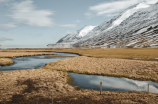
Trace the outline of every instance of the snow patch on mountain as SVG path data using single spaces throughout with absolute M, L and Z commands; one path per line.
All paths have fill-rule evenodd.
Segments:
M 87 26 L 85 27 L 81 30 L 80 31 L 77 37 L 81 38 L 85 36 L 86 34 L 87 36 L 87 32 L 88 33 L 97 26 Z
M 96 27 L 97 26 L 85 26 L 85 27 L 75 32 L 72 32 L 68 34 L 58 41 L 57 43 L 68 43 L 72 44 L 83 37 L 87 35 L 90 31 Z

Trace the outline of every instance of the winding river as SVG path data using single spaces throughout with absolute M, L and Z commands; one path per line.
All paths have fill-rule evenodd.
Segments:
M 43 55 L 41 56 L 32 56 L 22 57 L 12 58 L 12 59 L 14 62 L 14 64 L 10 66 L 8 66 L 0 67 L 0 72 L 3 71 L 8 71 L 19 70 L 32 69 L 36 69 L 41 68 L 45 66 L 45 64 L 55 61 L 66 58 L 70 58 L 68 57 L 59 57 L 51 58 L 47 58 L 47 56 L 53 56 L 51 55 Z M 59 53 L 56 55 L 52 55 L 55 56 L 79 56 L 76 54 L 63 53 Z
M 73 81 L 72 84 L 76 86 L 78 86 L 82 88 L 87 89 L 99 90 L 100 86 L 100 82 L 102 82 L 104 92 L 105 91 L 120 91 L 127 92 L 132 90 L 141 91 L 147 91 L 147 87 L 148 83 L 150 85 L 149 90 L 149 91 L 154 93 L 158 93 L 158 83 L 157 83 L 150 81 L 142 81 L 134 80 L 126 78 L 109 77 L 105 76 L 90 75 L 78 74 L 72 73 L 68 73 L 73 77 Z M 68 58 L 71 56 L 78 56 L 77 54 L 63 53 L 58 53 L 58 54 L 54 56 L 69 56 L 67 57 L 56 57 L 48 58 L 45 56 L 53 56 L 51 55 L 34 56 L 20 57 L 16 58 L 12 58 L 12 59 L 15 63 L 13 65 L 9 66 L 0 67 L 0 72 L 5 71 L 21 70 L 32 69 L 36 69 L 44 67 L 45 65 L 46 64 L 54 61 L 63 59 Z

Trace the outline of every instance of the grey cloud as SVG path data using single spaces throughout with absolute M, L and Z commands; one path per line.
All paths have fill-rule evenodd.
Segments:
M 118 13 L 123 10 L 135 4 L 137 4 L 141 2 L 145 1 L 147 0 L 131 0 L 133 1 L 129 0 L 120 0 L 116 1 L 117 0 L 113 1 L 101 3 L 97 5 L 91 6 L 89 7 L 89 11 L 84 14 L 86 17 L 91 17 L 92 13 L 93 14 L 97 16 L 101 16 L 104 15 L 113 16 L 113 15 Z

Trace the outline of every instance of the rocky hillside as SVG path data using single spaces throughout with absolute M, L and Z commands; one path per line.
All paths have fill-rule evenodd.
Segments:
M 75 32 L 73 32 L 60 39 L 56 44 L 50 45 L 57 48 L 62 48 L 81 47 L 91 47 L 110 48 L 115 48 L 140 47 L 158 47 L 158 0 L 153 1 L 155 2 L 146 1 L 130 7 L 113 18 L 111 20 L 103 22 L 103 23 L 95 27 L 96 26 L 86 26 L 83 28 Z
M 75 47 L 103 47 L 107 48 L 124 47 L 151 47 L 158 46 L 158 3 L 153 4 L 146 2 L 142 3 L 141 3 L 126 10 L 120 14 L 109 21 L 103 23 L 95 28 L 84 37 L 78 41 L 77 40 L 74 44 Z
M 68 34 L 64 37 L 60 39 L 57 43 L 57 44 L 60 43 L 64 43 L 62 44 L 67 43 L 71 43 L 72 44 L 82 38 L 86 36 L 91 30 L 95 28 L 95 26 L 85 26 L 85 27 L 75 32 L 70 33 Z

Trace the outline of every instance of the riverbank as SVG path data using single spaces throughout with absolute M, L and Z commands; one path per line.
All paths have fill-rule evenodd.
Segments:
M 97 104 L 95 103 L 104 104 L 108 104 L 112 103 L 116 104 L 131 104 L 135 103 L 140 104 L 156 104 L 158 101 L 158 95 L 156 94 L 144 92 L 138 92 L 134 91 L 128 92 L 115 92 L 103 91 L 101 96 L 98 91 L 90 90 L 86 90 L 76 87 L 70 86 L 67 82 L 68 76 L 67 78 L 68 73 L 67 72 L 44 69 L 40 68 L 42 69 L 21 70 L 12 71 L 8 72 L 0 72 L 0 103 L 3 104 L 8 104 L 13 103 L 17 104 L 34 103 L 47 104 L 51 104 L 52 100 L 51 101 L 52 91 L 53 93 L 53 99 L 54 103 L 52 104 L 73 104 L 88 103 Z
M 0 52 L 0 58 L 13 58 L 18 57 L 31 56 L 44 55 L 54 55 L 58 53 L 55 53 L 51 52 L 53 53 L 43 52 Z
M 18 57 L 31 56 L 44 55 L 55 55 L 58 53 L 54 53 L 42 52 L 0 52 L 0 66 L 4 66 L 11 65 L 15 62 L 9 58 L 12 58 Z
M 86 74 L 99 75 L 109 76 L 124 77 L 133 79 L 144 80 L 149 80 L 153 81 L 158 82 L 158 62 L 156 61 L 149 61 L 131 60 L 123 59 L 105 58 L 97 58 L 82 56 L 78 57 L 72 58 L 60 60 L 50 63 L 47 64 L 44 68 L 48 69 L 64 71 L 78 73 Z
M 0 58 L 0 66 L 12 65 L 14 62 L 14 61 L 8 58 Z

